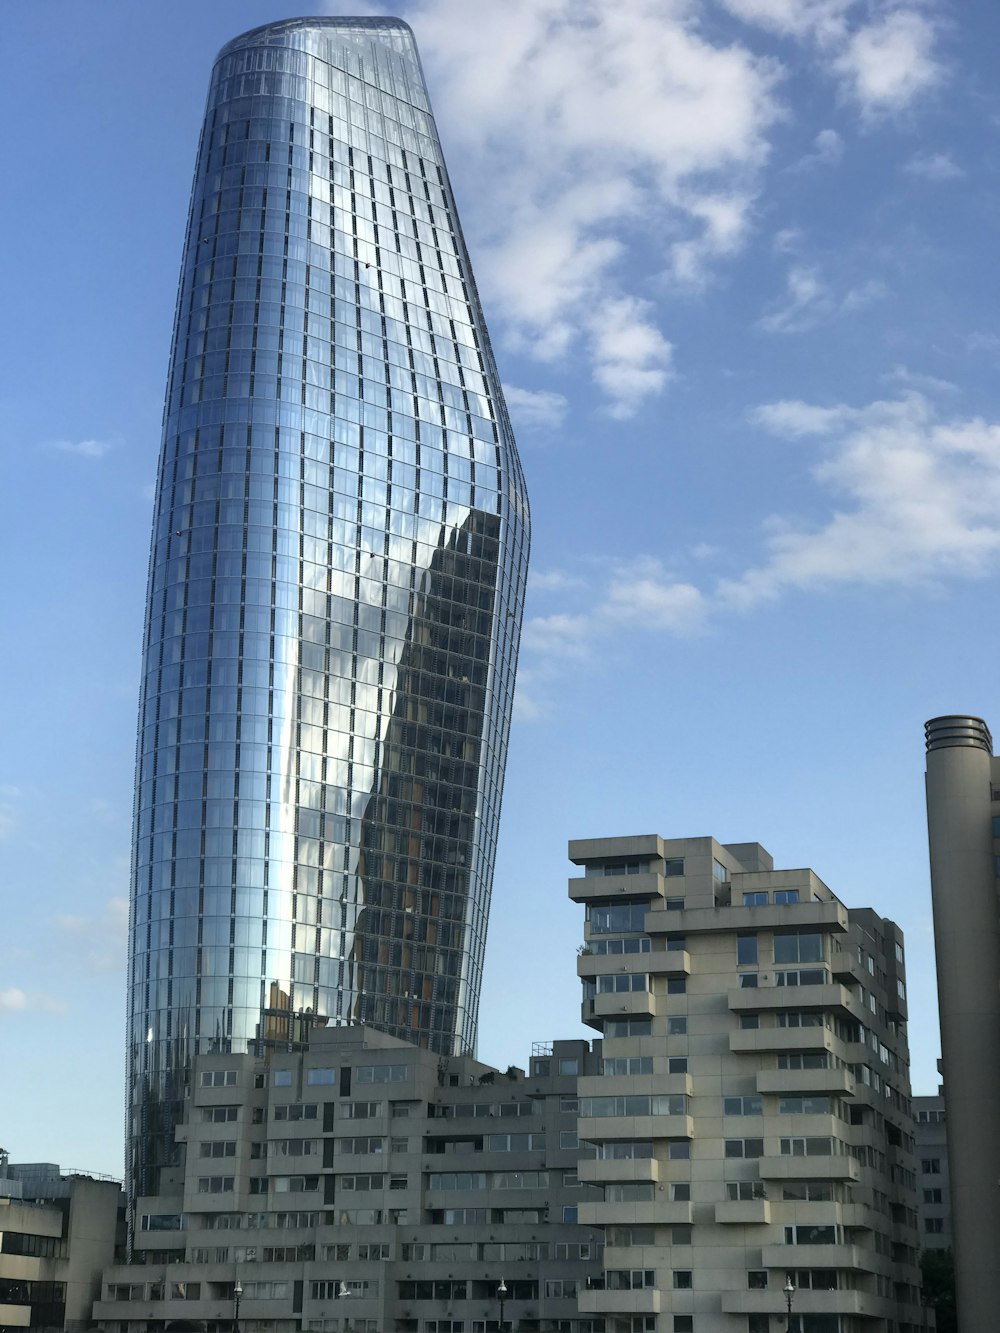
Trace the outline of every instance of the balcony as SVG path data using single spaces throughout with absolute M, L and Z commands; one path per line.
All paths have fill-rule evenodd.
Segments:
M 640 1115 L 636 1116 L 607 1116 L 578 1119 L 578 1137 L 585 1141 L 599 1143 L 614 1140 L 626 1140 L 647 1141 L 692 1138 L 694 1133 L 693 1117 L 689 1115 Z
M 730 990 L 727 1001 L 729 1009 L 735 1012 L 773 1012 L 781 1010 L 811 1010 L 836 1011 L 858 1021 L 864 1021 L 865 1013 L 856 996 L 843 985 L 836 983 L 813 985 L 786 986 L 766 985 L 753 989 Z
M 576 903 L 607 902 L 620 900 L 662 898 L 664 878 L 656 873 L 647 872 L 638 874 L 576 876 L 568 878 L 568 897 Z
M 848 1244 L 813 1245 L 775 1245 L 762 1247 L 762 1266 L 768 1269 L 777 1269 L 783 1271 L 799 1268 L 831 1268 L 867 1272 L 875 1272 L 885 1265 L 878 1263 L 873 1253 L 869 1256 L 863 1248 Z
M 681 913 L 654 910 L 647 914 L 645 928 L 650 935 L 678 931 L 690 935 L 701 932 L 710 932 L 783 928 L 822 930 L 840 933 L 848 930 L 848 913 L 846 907 L 835 900 L 820 902 L 803 902 L 796 904 L 690 908 Z
M 796 1070 L 763 1070 L 757 1074 L 757 1092 L 770 1093 L 788 1096 L 800 1094 L 832 1094 L 853 1098 L 855 1091 L 855 1080 L 853 1075 L 846 1067 Z
M 610 974 L 635 973 L 662 976 L 685 976 L 690 974 L 690 954 L 685 950 L 670 950 L 660 949 L 653 952 L 630 954 L 601 955 L 587 952 L 579 953 L 577 961 L 577 972 L 580 977 L 590 979 Z
M 729 1200 L 716 1203 L 714 1217 L 715 1223 L 741 1225 L 754 1225 L 770 1223 L 771 1218 L 769 1201 L 763 1198 L 748 1200 Z
M 659 1182 L 659 1162 L 655 1158 L 607 1159 L 578 1159 L 577 1168 L 578 1178 L 581 1184 L 601 1184 L 609 1182 Z
M 857 1181 L 860 1177 L 860 1167 L 854 1158 L 844 1153 L 830 1156 L 801 1156 L 785 1155 L 761 1158 L 759 1162 L 759 1173 L 762 1179 L 788 1180 L 803 1179 Z
M 585 1018 L 589 1018 L 650 1017 L 658 1015 L 660 1011 L 658 998 L 648 990 L 637 991 L 606 992 L 584 1000 L 582 1006 Z
M 794 1028 L 762 1027 L 751 1029 L 739 1029 L 730 1033 L 730 1051 L 734 1053 L 791 1052 L 822 1049 L 830 1051 L 840 1048 L 841 1044 L 831 1031 L 824 1027 Z M 747 991 L 740 994 L 757 995 L 760 991 Z
M 801 1314 L 875 1315 L 883 1312 L 874 1308 L 875 1298 L 857 1290 L 814 1291 L 810 1290 L 796 1290 L 793 1299 L 793 1313 Z M 785 1302 L 780 1283 L 776 1281 L 769 1290 L 751 1290 L 722 1293 L 722 1313 L 736 1315 L 767 1314 L 784 1318 Z M 794 1266 L 806 1267 L 805 1261 Z
M 657 1288 L 646 1288 L 635 1290 L 599 1290 L 582 1288 L 578 1293 L 578 1307 L 581 1314 L 658 1314 L 661 1309 L 661 1291 Z
M 688 1201 L 670 1201 L 660 1185 L 655 1201 L 610 1202 L 602 1201 L 580 1202 L 578 1206 L 578 1220 L 580 1224 L 605 1227 L 619 1225 L 683 1225 L 692 1223 L 692 1204 Z

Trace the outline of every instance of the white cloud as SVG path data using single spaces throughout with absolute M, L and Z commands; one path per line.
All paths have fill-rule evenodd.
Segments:
M 844 142 L 840 134 L 831 128 L 820 130 L 814 139 L 812 149 L 795 163 L 791 170 L 800 171 L 819 167 L 836 165 L 842 159 L 844 151 Z
M 564 591 L 571 588 L 577 588 L 585 586 L 583 580 L 559 570 L 545 571 L 536 571 L 532 568 L 529 572 L 529 588 L 531 592 L 541 592 Z
M 599 0 L 520 0 L 472 6 L 465 0 L 419 0 L 410 12 L 453 160 L 463 162 L 466 221 L 476 240 L 477 274 L 489 301 L 518 347 L 544 360 L 585 349 L 595 381 L 609 397 L 613 414 L 628 415 L 669 380 L 670 343 L 654 322 L 654 312 L 627 284 L 624 261 L 641 244 L 661 247 L 656 266 L 685 282 L 703 282 L 707 265 L 738 248 L 746 234 L 769 127 L 780 113 L 774 97 L 777 67 L 735 42 L 711 41 L 698 27 L 698 7 L 689 0 L 634 0 L 615 6 Z M 639 364 L 623 365 L 625 344 L 638 351 Z
M 633 415 L 645 397 L 661 391 L 671 374 L 672 345 L 665 339 L 652 321 L 650 304 L 632 296 L 606 300 L 597 310 L 590 322 L 593 378 L 610 400 L 609 412 L 614 418 L 623 419 Z
M 66 1007 L 62 1002 L 42 993 L 28 993 L 17 987 L 10 987 L 0 992 L 0 1012 L 13 1013 L 42 1012 L 57 1014 L 66 1012 Z
M 568 405 L 565 395 L 545 390 L 530 390 L 511 385 L 503 385 L 503 392 L 515 429 L 522 429 L 531 432 L 547 429 L 559 429 L 564 419 Z
M 857 0 L 721 0 L 729 12 L 747 22 L 815 47 L 823 69 L 837 80 L 841 94 L 857 104 L 865 119 L 902 111 L 943 80 L 943 70 L 934 52 L 936 29 L 917 4 L 899 4 L 894 0 L 878 0 L 866 5 Z
M 50 442 L 48 446 L 52 450 L 69 454 L 81 458 L 95 461 L 104 458 L 114 446 L 111 442 L 93 439 L 85 439 L 77 441 L 63 439 Z
M 799 439 L 807 433 L 828 443 L 824 454 L 811 470 L 817 483 L 834 497 L 835 506 L 827 520 L 809 527 L 780 516 L 769 521 L 765 543 L 769 558 L 718 589 L 718 605 L 744 608 L 772 598 L 789 589 L 852 583 L 912 583 L 983 574 L 1000 557 L 1000 425 L 976 419 L 939 422 L 927 397 L 911 392 L 896 400 L 875 402 L 858 410 L 843 405 L 824 409 L 801 403 L 773 404 L 758 410 L 754 417 L 776 433 Z
M 819 516 L 809 521 L 787 514 L 774 514 L 762 524 L 760 557 L 746 561 L 741 573 L 713 582 L 706 573 L 697 583 L 676 576 L 654 555 L 606 561 L 589 580 L 555 579 L 550 590 L 562 594 L 567 609 L 528 620 L 524 639 L 527 664 L 536 691 L 543 693 L 567 658 L 597 660 L 601 643 L 620 642 L 623 631 L 666 632 L 676 635 L 699 634 L 726 615 L 746 611 L 791 593 L 874 585 L 921 586 L 983 575 L 1000 567 L 1000 420 L 943 418 L 928 395 L 913 390 L 859 407 L 846 404 L 821 405 L 791 400 L 760 405 L 749 419 L 773 436 L 795 443 L 814 484 L 811 507 Z M 712 548 L 689 553 L 692 559 L 726 555 Z
M 129 913 L 129 899 L 123 896 L 115 896 L 106 900 L 98 912 L 92 915 L 83 915 L 64 913 L 55 915 L 54 923 L 58 932 L 71 938 L 75 961 L 83 964 L 88 971 L 101 973 L 114 972 L 124 967 Z
M 954 161 L 949 154 L 941 152 L 935 153 L 921 153 L 917 152 L 902 167 L 903 172 L 914 177 L 937 183 L 962 178 L 965 173 Z
M 849 39 L 845 48 L 833 64 L 843 81 L 842 86 L 859 104 L 865 115 L 901 111 L 919 96 L 939 83 L 943 72 L 933 56 L 935 30 L 925 16 L 912 9 L 897 9 L 886 14 L 884 18 L 859 28 Z
M 887 291 L 884 283 L 877 279 L 870 280 L 849 289 L 842 295 L 836 295 L 815 266 L 800 263 L 792 266 L 787 273 L 785 292 L 758 321 L 758 328 L 770 333 L 795 333 L 807 331 L 821 323 L 840 316 L 854 313 L 883 298 Z

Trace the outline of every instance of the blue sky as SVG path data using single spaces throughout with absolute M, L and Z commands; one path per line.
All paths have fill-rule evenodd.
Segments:
M 1000 200 L 1000 101 L 994 69 L 1000 10 L 981 0 L 636 0 L 415 0 L 394 7 L 414 27 L 518 435 L 533 507 L 532 575 L 482 1003 L 480 1058 L 523 1065 L 534 1041 L 580 1033 L 575 958 L 583 921 L 565 894 L 567 838 L 653 832 L 765 843 L 781 867 L 812 866 L 848 905 L 870 905 L 902 924 L 908 945 L 914 1089 L 933 1092 L 938 1044 L 922 785 L 924 719 L 946 711 L 976 712 L 996 722 L 997 586 L 1000 569 L 1000 332 L 996 239 Z M 0 400 L 4 565 L 0 690 L 6 704 L 0 760 L 0 1035 L 0 1141 L 14 1157 L 119 1173 L 122 1152 L 125 934 L 135 720 L 150 513 L 174 296 L 197 136 L 212 57 L 232 35 L 302 8 L 285 2 L 5 0 L 3 304 Z

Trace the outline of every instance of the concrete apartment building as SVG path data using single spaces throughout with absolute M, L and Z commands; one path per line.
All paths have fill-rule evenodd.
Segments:
M 53 1163 L 11 1164 L 0 1150 L 0 1329 L 79 1330 L 91 1327 L 91 1307 L 100 1290 L 101 1272 L 115 1257 L 121 1189 L 119 1182 L 75 1174 L 63 1175 Z
M 920 1243 L 922 1249 L 948 1249 L 952 1247 L 950 1174 L 948 1160 L 948 1141 L 944 1095 L 931 1096 L 914 1096 L 913 1103 L 915 1130 L 915 1152 L 918 1174 L 918 1210 L 920 1225 Z
M 179 1320 L 194 1321 L 210 1333 L 230 1333 L 236 1319 L 241 1333 L 387 1333 L 496 1333 L 502 1315 L 505 1329 L 558 1329 L 568 1333 L 590 1333 L 595 1325 L 577 1314 L 578 1293 L 599 1270 L 600 1233 L 578 1223 L 577 1079 L 600 1069 L 599 1042 L 558 1041 L 533 1056 L 529 1070 L 496 1071 L 468 1057 L 441 1057 L 365 1026 L 314 1032 L 306 1051 L 260 1057 L 217 1053 L 197 1057 L 183 1121 L 177 1130 L 181 1163 L 156 1196 L 137 1200 L 134 1262 L 108 1269 L 94 1317 L 108 1333 L 147 1333 Z
M 569 881 L 570 898 L 586 907 L 585 941 L 577 966 L 584 985 L 583 1018 L 603 1036 L 600 1072 L 580 1078 L 580 1140 L 596 1145 L 596 1157 L 579 1162 L 579 1179 L 598 1186 L 603 1196 L 581 1204 L 578 1218 L 604 1232 L 603 1274 L 578 1296 L 581 1315 L 604 1319 L 606 1333 L 777 1333 L 787 1325 L 798 1333 L 903 1333 L 921 1327 L 913 1133 L 908 1076 L 904 952 L 900 929 L 871 910 L 848 910 L 811 870 L 775 870 L 770 855 L 758 844 L 721 845 L 710 838 L 680 839 L 643 836 L 571 842 L 570 857 L 584 872 Z
M 959 1328 L 974 1333 L 996 1325 L 997 1256 L 1000 1251 L 1000 919 L 997 894 L 1000 845 L 1000 759 L 994 757 L 991 733 L 982 718 L 951 714 L 925 723 L 927 813 L 942 1055 L 941 1064 L 948 1133 L 948 1153 Z

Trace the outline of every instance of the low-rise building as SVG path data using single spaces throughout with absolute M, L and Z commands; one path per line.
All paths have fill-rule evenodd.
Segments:
M 102 1270 L 114 1261 L 122 1196 L 119 1181 L 61 1172 L 54 1164 L 11 1165 L 0 1152 L 0 1329 L 79 1330 L 91 1327 L 91 1305 L 99 1293 Z
M 578 1222 L 577 1079 L 599 1069 L 600 1054 L 583 1041 L 558 1041 L 534 1054 L 527 1074 L 514 1067 L 502 1073 L 467 1057 L 446 1059 L 363 1026 L 316 1030 L 305 1050 L 268 1056 L 213 1054 L 197 1058 L 179 1139 L 178 1164 L 158 1195 L 137 1202 L 133 1262 L 108 1269 L 94 1318 L 110 1333 L 143 1333 L 179 1320 L 228 1333 L 236 1320 L 242 1333 L 386 1333 L 469 1333 L 516 1329 L 558 1328 L 568 1333 L 591 1333 L 592 1322 L 578 1320 L 577 1295 L 599 1268 L 600 1233 Z

